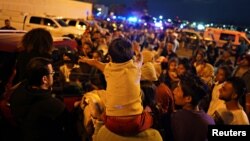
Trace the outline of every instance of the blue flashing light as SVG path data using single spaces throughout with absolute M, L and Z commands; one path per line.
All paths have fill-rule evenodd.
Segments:
M 161 15 L 160 14 L 159 19 L 163 19 L 163 16 Z
M 111 18 L 116 19 L 117 17 L 115 15 Z
M 110 18 L 107 18 L 107 21 L 110 21 Z
M 99 12 L 95 15 L 100 16 L 101 14 L 101 12 Z
M 139 20 L 135 17 L 129 17 L 128 20 L 130 22 L 137 22 Z
M 122 20 L 126 20 L 126 17 L 121 16 L 117 16 L 117 19 Z

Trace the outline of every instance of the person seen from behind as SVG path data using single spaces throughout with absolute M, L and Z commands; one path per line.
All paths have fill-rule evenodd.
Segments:
M 147 129 L 151 127 L 153 122 L 150 113 L 146 112 L 143 112 L 143 108 L 142 103 L 140 86 L 141 72 L 142 61 L 142 57 L 139 53 L 137 58 L 134 57 L 134 52 L 131 42 L 124 38 L 115 38 L 111 43 L 108 52 L 112 61 L 106 64 L 105 64 L 93 59 L 81 58 L 80 61 L 85 62 L 96 67 L 102 71 L 103 71 L 107 84 L 106 90 L 101 96 L 106 108 L 103 120 L 106 127 L 111 131 L 117 134 L 122 135 L 134 135 Z
M 20 48 L 24 49 L 23 50 L 19 55 L 17 59 L 16 68 L 16 76 L 15 81 L 18 82 L 22 81 L 26 77 L 27 73 L 25 70 L 26 67 L 28 63 L 32 58 L 37 57 L 42 57 L 50 59 L 52 58 L 52 54 L 53 42 L 52 36 L 50 32 L 42 28 L 36 28 L 31 30 L 24 35 L 22 39 Z

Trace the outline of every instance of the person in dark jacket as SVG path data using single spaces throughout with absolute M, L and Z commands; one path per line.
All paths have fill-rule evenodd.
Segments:
M 25 81 L 20 82 L 19 86 L 15 89 L 10 99 L 10 104 L 11 110 L 18 127 L 20 130 L 21 140 L 26 141 L 53 141 L 57 140 L 62 141 L 66 141 L 72 139 L 72 133 L 71 122 L 69 114 L 63 102 L 56 98 L 52 96 L 51 92 L 53 83 L 53 76 L 55 72 L 52 67 L 51 62 L 49 59 L 38 57 L 34 58 L 28 63 L 26 71 L 28 72 L 27 77 Z
M 5 22 L 5 26 L 1 27 L 0 30 L 16 30 L 16 28 L 12 27 L 9 19 L 5 19 L 4 24 Z

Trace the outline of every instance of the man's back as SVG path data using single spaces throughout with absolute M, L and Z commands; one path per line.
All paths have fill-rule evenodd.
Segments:
M 19 128 L 21 131 L 22 139 L 26 141 L 37 140 L 35 141 L 44 140 L 65 140 L 64 125 L 64 118 L 66 118 L 65 105 L 60 101 L 56 99 L 51 96 L 50 91 L 47 90 L 31 89 L 26 86 L 25 82 L 19 86 L 13 93 L 10 100 L 11 110 Z
M 0 28 L 2 30 L 17 30 L 15 28 L 10 26 L 8 27 L 9 26 L 5 26 Z

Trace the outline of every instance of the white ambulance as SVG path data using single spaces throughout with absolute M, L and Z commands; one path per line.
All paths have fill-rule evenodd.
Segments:
M 234 47 L 238 47 L 236 46 L 240 45 L 240 40 L 244 40 L 247 45 L 249 46 L 250 44 L 250 42 L 248 38 L 247 37 L 245 32 L 242 32 L 231 30 L 217 28 L 213 28 L 209 27 L 210 28 L 206 28 L 203 35 L 203 39 L 205 40 L 216 41 L 217 46 L 219 47 L 223 47 L 224 44 L 231 40 Z

